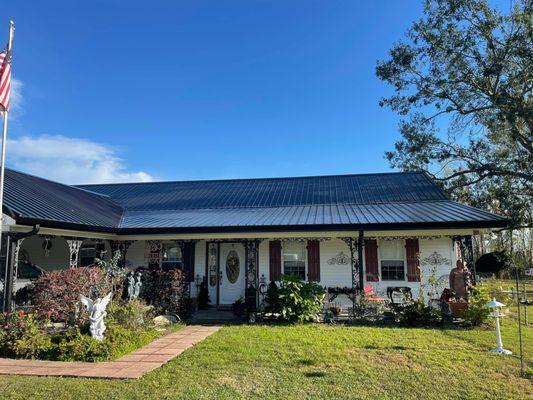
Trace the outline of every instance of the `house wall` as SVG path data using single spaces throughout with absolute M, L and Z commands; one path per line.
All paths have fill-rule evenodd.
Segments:
M 444 287 L 448 286 L 448 275 L 456 260 L 452 240 L 448 237 L 442 237 L 435 239 L 419 239 L 422 282 L 394 281 L 367 282 L 365 276 L 365 285 L 372 285 L 379 296 L 386 296 L 387 287 L 394 286 L 406 286 L 411 288 L 414 297 L 418 297 L 420 292 L 422 286 L 426 292 L 432 289 L 427 286 L 427 281 L 433 273 L 431 266 L 424 264 L 425 260 L 435 252 L 446 259 L 445 263 L 436 266 L 434 273 L 440 284 L 438 289 L 440 293 Z M 347 244 L 339 239 L 320 241 L 320 284 L 326 287 L 351 287 L 351 266 L 349 262 L 345 264 L 333 263 L 329 261 L 342 253 L 349 257 L 350 253 Z M 49 256 L 45 257 L 42 246 L 43 237 L 35 236 L 24 240 L 20 250 L 29 255 L 30 262 L 37 265 L 46 270 L 68 268 L 69 262 L 69 250 L 65 239 L 61 237 L 52 238 L 52 249 Z M 126 266 L 130 269 L 146 266 L 146 250 L 147 242 L 143 240 L 132 242 L 126 254 Z M 259 246 L 259 254 L 258 277 L 270 283 L 269 264 L 269 240 L 262 240 Z M 196 245 L 195 255 L 194 276 L 204 277 L 206 273 L 206 251 L 207 241 L 199 240 Z M 212 305 L 216 303 L 216 286 L 208 285 Z M 197 297 L 197 287 L 193 281 L 190 288 L 192 297 Z M 106 259 L 111 255 L 111 250 L 108 242 L 106 242 Z M 350 301 L 341 295 L 335 300 L 342 303 Z M 224 265 L 225 260 L 220 260 L 221 265 Z M 241 261 L 242 268 L 244 268 L 244 260 Z M 91 242 L 88 238 L 84 243 Z M 378 262 L 380 260 L 378 248 Z M 173 242 L 167 241 L 167 245 Z
M 428 286 L 428 281 L 433 274 L 438 279 L 439 283 L 437 290 L 439 294 L 448 286 L 448 276 L 456 261 L 452 240 L 446 237 L 435 239 L 419 239 L 419 245 L 421 262 L 435 252 L 448 261 L 435 267 L 425 264 L 421 266 L 421 282 L 408 282 L 406 277 L 404 281 L 381 281 L 381 260 L 378 247 L 378 260 L 380 267 L 380 280 L 376 282 L 367 282 L 365 273 L 364 280 L 365 286 L 372 286 L 379 297 L 386 297 L 387 288 L 393 286 L 410 287 L 414 298 L 419 297 L 422 287 L 425 293 L 434 290 Z M 320 285 L 327 287 L 351 287 L 351 264 L 340 264 L 329 261 L 342 253 L 349 257 L 350 255 L 348 245 L 340 239 L 320 241 Z M 259 253 L 259 276 L 264 275 L 269 283 L 269 241 L 263 241 L 260 246 Z M 334 301 L 347 305 L 351 302 L 346 295 L 339 295 Z M 404 252 L 404 265 L 406 269 L 406 261 Z M 363 264 L 365 262 L 363 251 Z

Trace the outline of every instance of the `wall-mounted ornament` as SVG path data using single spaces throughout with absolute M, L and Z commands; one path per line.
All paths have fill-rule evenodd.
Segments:
M 333 257 L 326 262 L 330 265 L 349 265 L 350 263 L 350 256 L 341 251 L 340 253 Z
M 52 244 L 51 237 L 46 236 L 44 239 L 42 246 L 42 247 L 44 251 L 44 255 L 45 257 L 49 257 L 53 246 Z
M 435 251 L 433 253 L 428 256 L 421 259 L 421 265 L 423 266 L 427 266 L 435 268 L 442 265 L 450 265 L 451 267 L 451 260 L 443 256 L 439 253 Z

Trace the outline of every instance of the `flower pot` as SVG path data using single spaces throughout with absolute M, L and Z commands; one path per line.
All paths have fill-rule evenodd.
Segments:
M 449 305 L 451 313 L 454 318 L 458 318 L 460 316 L 461 312 L 467 309 L 468 307 L 468 303 L 466 302 L 449 302 Z

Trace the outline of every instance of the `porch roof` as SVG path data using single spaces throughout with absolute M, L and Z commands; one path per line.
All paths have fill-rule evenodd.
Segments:
M 424 173 L 396 173 L 289 178 L 140 183 L 68 186 L 8 169 L 6 175 L 4 211 L 14 217 L 17 223 L 30 224 L 39 223 L 43 226 L 71 229 L 102 230 L 120 233 L 172 231 L 181 232 L 254 230 L 270 231 L 300 229 L 318 230 L 339 229 L 361 229 L 371 230 L 433 228 L 478 228 L 507 226 L 508 222 L 505 218 L 449 200 L 439 187 Z

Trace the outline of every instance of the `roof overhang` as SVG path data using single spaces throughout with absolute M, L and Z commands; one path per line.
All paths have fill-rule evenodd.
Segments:
M 41 228 L 39 234 L 44 235 L 51 235 L 112 240 L 147 240 L 200 239 L 255 238 L 312 237 L 350 237 L 357 236 L 359 231 L 364 231 L 366 236 L 378 237 L 397 236 L 442 236 L 471 235 L 480 232 L 488 232 L 495 229 L 500 229 L 504 226 L 493 224 L 482 226 L 478 223 L 470 226 L 463 224 L 440 224 L 440 226 L 419 224 L 394 224 L 361 226 L 363 225 L 326 225 L 298 226 L 238 227 L 221 227 L 186 229 L 167 228 L 133 229 L 101 229 L 73 224 L 47 223 L 51 221 L 25 220 L 27 221 L 17 221 L 17 224 L 8 226 L 9 231 L 24 232 L 30 231 L 34 225 L 39 224 Z

